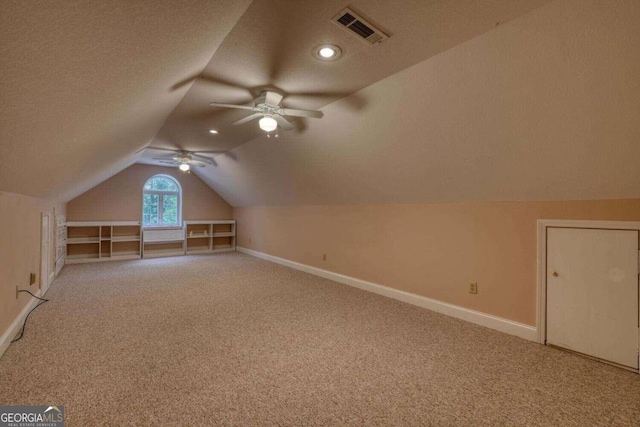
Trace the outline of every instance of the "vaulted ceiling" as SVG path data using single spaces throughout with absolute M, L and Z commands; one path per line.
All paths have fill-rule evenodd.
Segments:
M 584 200 L 640 197 L 640 56 L 637 49 L 640 44 L 640 2 L 634 0 L 596 1 L 572 0 L 553 2 L 467 42 L 373 84 L 353 95 L 365 107 L 354 111 L 350 97 L 327 106 L 323 120 L 310 120 L 304 133 L 282 132 L 279 139 L 258 138 L 214 158 L 218 164 L 197 173 L 233 206 L 351 204 L 465 201 Z
M 241 126 L 231 126 L 233 122 L 248 115 L 245 111 L 214 108 L 208 105 L 213 101 L 238 104 L 249 104 L 265 89 L 273 89 L 285 95 L 284 105 L 291 108 L 317 109 L 353 93 L 371 84 L 494 28 L 539 6 L 549 0 L 436 1 L 414 0 L 393 1 L 383 0 L 360 0 L 348 4 L 392 36 L 382 44 L 372 46 L 330 20 L 346 6 L 345 0 L 302 1 L 255 0 L 220 46 L 203 72 L 179 77 L 172 90 L 194 82 L 189 91 L 169 117 L 154 140 L 152 145 L 209 150 L 228 150 L 263 135 L 256 122 Z M 326 43 L 338 45 L 343 51 L 342 57 L 336 62 L 321 62 L 312 55 L 314 48 Z M 351 110 L 356 111 L 364 107 L 362 100 L 354 96 L 349 98 Z M 207 131 L 211 128 L 220 130 L 219 136 L 213 137 Z M 307 123 L 298 123 L 299 127 L 306 127 Z
M 68 200 L 116 173 L 135 161 L 134 153 L 153 139 L 168 116 L 189 89 L 185 86 L 172 91 L 171 86 L 183 76 L 201 72 L 250 4 L 250 0 L 199 0 L 73 1 L 22 0 L 0 2 L 0 110 L 0 190 L 44 198 Z
M 392 35 L 380 46 L 369 46 L 329 20 L 347 4 L 339 1 L 157 1 L 67 3 L 63 8 L 44 1 L 0 2 L 0 92 L 3 102 L 0 118 L 0 190 L 67 201 L 135 162 L 153 163 L 154 150 L 139 151 L 147 145 L 192 150 L 219 150 L 215 165 L 195 172 L 234 206 L 261 205 L 376 203 L 463 200 L 530 200 L 639 197 L 640 176 L 635 165 L 640 129 L 638 125 L 640 60 L 635 52 L 640 36 L 635 24 L 640 17 L 640 4 L 633 0 L 591 1 L 577 0 L 459 0 L 353 1 L 348 5 Z M 324 110 L 324 119 L 298 121 L 295 130 L 280 133 L 279 139 L 266 139 L 254 121 L 241 126 L 230 125 L 247 113 L 210 107 L 210 101 L 248 104 L 264 87 L 281 91 L 286 107 Z M 313 48 L 328 42 L 344 49 L 339 61 L 324 63 L 312 57 Z

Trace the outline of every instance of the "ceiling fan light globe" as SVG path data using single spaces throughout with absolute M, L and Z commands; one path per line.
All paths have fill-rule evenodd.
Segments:
M 188 164 L 184 163 L 182 164 L 180 164 L 179 169 L 184 172 L 189 171 L 190 167 Z
M 272 117 L 267 116 L 262 118 L 261 118 L 259 122 L 259 127 L 264 131 L 269 132 L 273 131 L 277 128 L 277 124 L 276 120 Z

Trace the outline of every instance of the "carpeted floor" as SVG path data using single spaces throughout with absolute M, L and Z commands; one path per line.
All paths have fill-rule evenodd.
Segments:
M 51 300 L 31 315 L 24 340 L 12 345 L 0 360 L 0 405 L 65 405 L 68 425 L 328 425 L 547 426 L 640 425 L 640 375 L 546 347 L 238 253 L 66 266 L 46 296 Z

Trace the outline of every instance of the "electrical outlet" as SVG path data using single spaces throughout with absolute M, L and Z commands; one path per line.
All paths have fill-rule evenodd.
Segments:
M 30 285 L 32 285 L 36 283 L 36 273 L 31 273 L 30 276 Z
M 327 255 L 328 254 L 324 253 L 322 258 L 324 262 L 325 261 L 327 260 Z
M 469 293 L 473 294 L 477 294 L 478 292 L 478 287 L 477 282 L 470 282 L 469 285 Z

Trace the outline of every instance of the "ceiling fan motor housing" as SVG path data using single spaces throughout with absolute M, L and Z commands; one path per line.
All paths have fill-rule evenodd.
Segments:
M 282 99 L 282 94 L 273 91 L 263 91 L 254 101 L 254 105 L 259 108 L 268 109 L 275 109 L 280 108 L 280 103 Z M 267 104 L 267 96 L 269 92 L 270 92 L 278 98 L 279 98 L 279 102 L 276 104 Z
M 266 92 L 262 92 L 254 101 L 256 107 L 263 108 L 261 107 L 266 107 Z

